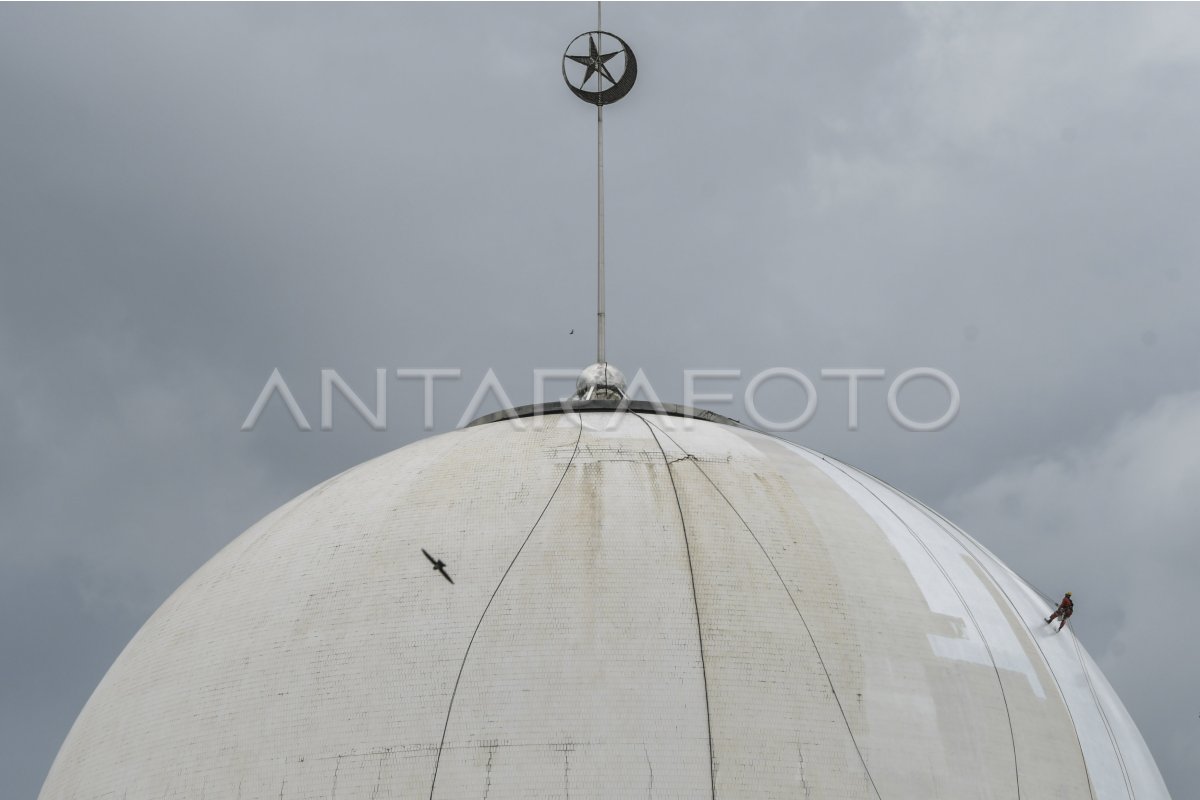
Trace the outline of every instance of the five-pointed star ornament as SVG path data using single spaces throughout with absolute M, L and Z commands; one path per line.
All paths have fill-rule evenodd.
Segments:
M 580 84 L 581 89 L 594 74 L 598 73 L 612 84 L 617 83 L 606 66 L 606 62 L 620 54 L 621 50 L 606 54 L 600 54 L 594 36 L 589 34 L 589 54 L 585 56 L 566 55 L 569 59 L 585 66 L 586 70 L 584 77 Z

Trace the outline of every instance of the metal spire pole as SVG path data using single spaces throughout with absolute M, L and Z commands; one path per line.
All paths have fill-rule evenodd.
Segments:
M 597 364 L 603 365 L 604 376 L 608 375 L 606 347 L 605 276 L 605 214 L 604 179 L 603 107 L 622 99 L 632 88 L 637 76 L 637 64 L 633 51 L 620 36 L 602 31 L 602 4 L 597 0 L 597 29 L 575 36 L 563 54 L 563 77 L 572 93 L 582 100 L 595 105 L 597 109 L 596 159 L 597 176 Z M 620 55 L 622 67 L 616 78 L 606 64 Z M 619 49 L 606 53 L 603 40 L 605 36 L 619 45 Z M 568 71 L 568 66 L 574 72 L 581 65 L 585 70 L 578 84 Z M 586 40 L 587 55 L 577 50 L 572 52 L 576 44 Z M 595 75 L 595 91 L 584 88 Z
M 605 293 L 604 248 L 605 231 L 604 226 L 604 187 L 603 164 L 603 103 L 598 101 L 597 106 L 597 305 L 597 363 L 606 364 L 605 337 Z M 601 1 L 597 1 L 597 32 L 602 31 L 601 16 Z M 602 90 L 601 73 L 596 71 L 596 84 L 598 93 Z M 602 51 L 602 34 L 598 33 L 597 47 Z

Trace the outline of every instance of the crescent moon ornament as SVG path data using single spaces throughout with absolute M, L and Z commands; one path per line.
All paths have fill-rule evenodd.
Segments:
M 586 102 L 598 106 L 609 105 L 621 99 L 630 91 L 637 77 L 637 64 L 633 51 L 626 42 L 614 34 L 598 30 L 580 34 L 568 45 L 562 59 L 562 68 L 564 80 L 575 95 Z M 609 37 L 620 45 L 619 49 L 606 53 L 602 52 L 603 37 Z M 574 80 L 568 70 L 569 65 L 573 74 L 578 74 L 580 65 L 584 68 L 582 79 Z M 612 69 L 622 61 L 623 65 L 618 77 L 614 77 Z M 595 91 L 584 88 L 595 75 Z

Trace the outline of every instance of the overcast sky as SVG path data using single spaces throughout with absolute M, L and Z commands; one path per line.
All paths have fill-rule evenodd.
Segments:
M 594 26 L 594 5 L 0 6 L 0 767 L 7 797 L 34 797 L 73 719 L 124 644 L 179 583 L 251 523 L 320 479 L 424 436 L 420 382 L 389 380 L 387 431 L 374 431 L 341 401 L 332 431 L 320 431 L 320 369 L 334 369 L 371 402 L 376 369 L 458 367 L 464 378 L 436 385 L 435 430 L 451 430 L 489 367 L 517 404 L 532 401 L 534 368 L 580 368 L 594 359 L 594 112 L 564 88 L 558 60 L 571 37 Z M 1075 629 L 1130 709 L 1176 798 L 1200 797 L 1200 580 L 1200 213 L 1200 5 L 629 5 L 609 5 L 604 22 L 637 50 L 637 88 L 606 114 L 609 358 L 629 375 L 642 368 L 664 400 L 682 401 L 682 369 L 742 369 L 744 379 L 702 382 L 701 391 L 742 393 L 750 376 L 767 367 L 793 367 L 814 379 L 820 403 L 813 421 L 789 437 L 866 469 L 946 512 L 1046 593 L 1076 592 Z M 938 433 L 908 433 L 887 415 L 886 386 L 906 368 L 942 368 L 962 390 L 959 418 Z M 315 430 L 299 432 L 276 398 L 250 433 L 240 426 L 272 370 L 278 367 Z M 887 378 L 862 384 L 860 429 L 846 430 L 846 383 L 819 379 L 822 368 L 884 368 Z M 798 414 L 805 398 L 792 383 L 764 386 L 760 406 L 778 420 Z M 946 395 L 928 382 L 905 389 L 902 406 L 914 416 L 937 417 Z M 706 406 L 744 419 L 741 402 Z

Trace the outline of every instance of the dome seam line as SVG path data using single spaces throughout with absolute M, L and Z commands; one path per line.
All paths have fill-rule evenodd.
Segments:
M 430 800 L 433 800 L 441 755 L 443 751 L 456 695 L 473 643 L 494 600 L 526 545 L 540 524 L 558 492 L 578 453 L 584 427 L 582 417 L 579 417 L 579 429 L 572 453 L 545 505 L 536 519 L 499 580 L 481 614 L 465 650 L 449 701 L 442 735 L 438 747 L 433 773 L 431 779 Z
M 930 507 L 921 501 L 905 494 L 881 479 L 872 477 L 902 496 L 907 497 L 936 518 L 943 530 L 950 534 L 963 550 L 968 553 L 975 554 L 962 541 L 961 536 L 970 541 L 972 545 L 1006 570 L 1010 572 L 1040 595 L 1045 598 L 1039 590 L 1009 567 L 1001 562 L 986 548 L 935 509 Z M 1041 655 L 1045 666 L 1054 681 L 1076 734 L 1077 742 L 1079 746 L 1081 761 L 1088 784 L 1090 796 L 1095 800 L 1096 796 L 1095 790 L 1090 777 L 1090 771 L 1087 765 L 1087 759 L 1073 714 L 1054 669 L 1032 630 L 1025 624 L 1025 629 Z M 1019 619 L 1023 619 L 1012 598 L 1001 584 L 996 580 L 997 587 L 1008 601 L 1010 606 Z M 1120 762 L 1121 756 L 1115 742 L 1111 742 Z M 991 572 L 981 563 L 981 568 L 990 576 Z M 1127 783 L 1127 796 L 1129 788 Z M 1103 711 L 1099 709 L 1102 715 Z
M 1083 659 L 1079 642 L 1077 637 L 1072 636 L 1075 653 L 1091 695 L 1103 722 L 1110 742 L 1122 771 L 1122 776 L 1125 782 L 1128 794 L 1131 800 L 1136 800 L 1136 792 L 1133 787 L 1124 758 L 1121 752 L 1107 715 L 1096 692 L 1090 676 L 1088 668 Z
M 831 466 L 856 483 L 900 523 L 933 562 L 953 591 L 980 637 L 994 670 L 1004 706 L 1012 744 L 1017 800 L 1021 798 L 1019 763 L 1011 712 L 1003 682 L 994 654 L 983 629 L 958 586 L 944 566 L 931 549 L 915 532 L 909 524 L 875 492 L 862 481 L 842 468 L 836 463 L 826 460 Z
M 881 795 L 873 778 L 849 721 L 814 636 L 790 589 L 778 569 L 773 560 L 752 529 L 726 495 L 701 466 L 697 460 L 688 453 L 689 459 L 729 507 L 755 542 L 771 567 L 798 615 L 810 641 L 847 729 L 849 735 L 876 797 L 882 800 Z M 664 430 L 660 428 L 661 432 L 684 453 L 689 452 Z M 657 428 L 646 420 L 642 421 Z
M 1043 600 L 1048 602 L 1046 595 L 997 558 L 972 537 L 939 512 L 918 499 L 898 489 L 885 480 L 855 467 L 847 466 L 855 472 L 867 476 L 892 490 L 899 496 L 907 499 L 937 518 L 942 529 L 948 533 L 967 554 L 976 554 L 962 542 L 963 537 L 1005 571 L 1011 573 L 1024 584 L 1039 594 Z M 1044 651 L 1026 623 L 1024 626 L 1057 688 L 1075 733 L 1085 777 L 1092 800 L 1097 798 L 1079 731 L 1060 681 Z M 788 447 L 829 463 L 835 461 L 822 454 L 789 440 L 775 433 L 763 430 L 739 422 L 736 426 L 744 430 L 773 439 Z M 1005 588 L 997 581 L 997 586 L 1019 619 L 1023 619 L 1014 601 Z M 1114 748 L 1123 767 L 1123 760 L 1113 741 Z M 981 568 L 991 577 L 991 571 L 980 563 Z
M 697 628 L 704 693 L 710 763 L 711 796 L 715 800 L 716 796 L 715 781 L 715 757 L 707 676 L 705 661 L 703 634 L 689 537 L 688 537 L 686 520 L 673 474 L 672 463 L 667 457 L 665 450 L 654 432 L 655 427 L 634 411 L 634 415 L 646 425 L 663 458 L 675 499 L 685 543 Z

